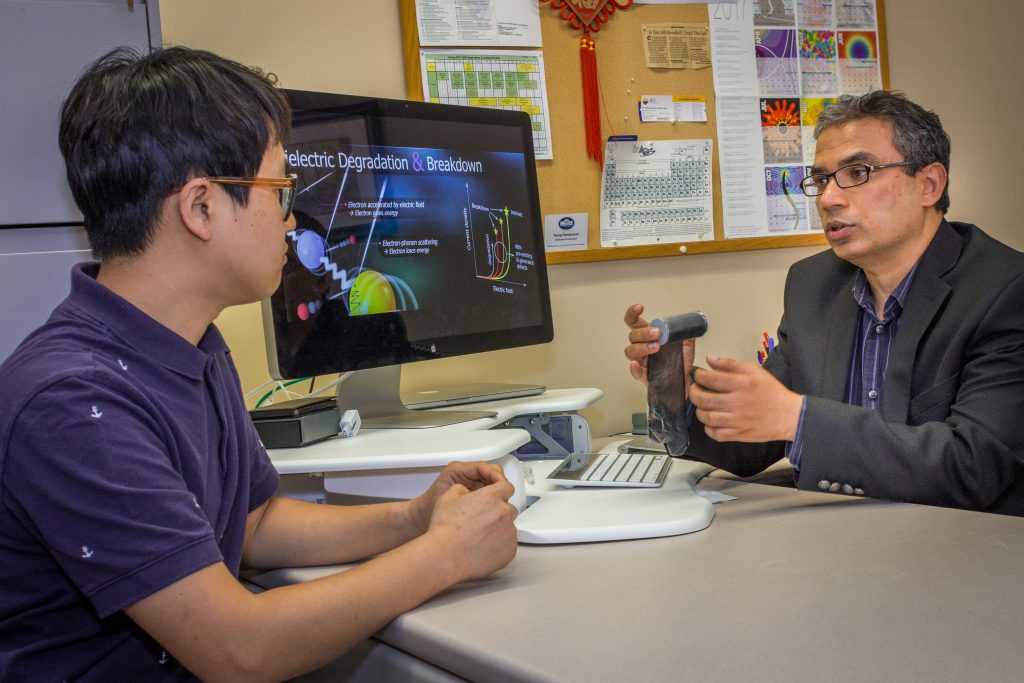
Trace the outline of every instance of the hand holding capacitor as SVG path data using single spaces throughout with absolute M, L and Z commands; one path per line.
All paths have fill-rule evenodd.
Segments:
M 665 445 L 669 455 L 678 456 L 685 454 L 689 443 L 689 422 L 687 418 L 686 399 L 689 389 L 688 374 L 692 364 L 695 346 L 694 339 L 703 335 L 708 330 L 707 320 L 703 313 L 696 312 L 655 319 L 651 322 L 650 328 L 658 332 L 657 343 L 659 347 L 658 351 L 647 356 L 646 372 L 648 393 L 648 438 Z
M 635 304 L 627 309 L 624 320 L 630 330 L 628 337 L 630 343 L 624 350 L 626 356 L 630 361 L 631 376 L 647 385 L 649 380 L 648 371 L 648 357 L 659 352 L 665 344 L 678 341 L 682 341 L 683 367 L 685 375 L 689 375 L 695 353 L 695 338 L 703 335 L 707 330 L 707 320 L 703 313 L 696 312 L 656 319 L 650 323 L 642 316 L 644 309 L 643 304 Z

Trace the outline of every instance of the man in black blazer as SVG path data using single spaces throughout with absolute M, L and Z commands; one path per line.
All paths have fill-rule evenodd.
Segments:
M 708 355 L 706 369 L 693 367 L 694 341 L 684 343 L 686 389 L 692 414 L 689 455 L 742 476 L 753 475 L 785 456 L 793 463 L 798 487 L 1024 516 L 1024 255 L 994 240 L 974 225 L 946 221 L 949 141 L 937 116 L 896 93 L 877 91 L 858 97 L 842 96 L 823 113 L 814 132 L 817 142 L 814 166 L 801 185 L 815 199 L 831 249 L 796 263 L 788 273 L 778 345 L 763 365 Z M 646 357 L 658 350 L 658 331 L 649 328 L 639 303 L 626 311 L 630 345 L 625 349 L 633 376 L 646 383 Z

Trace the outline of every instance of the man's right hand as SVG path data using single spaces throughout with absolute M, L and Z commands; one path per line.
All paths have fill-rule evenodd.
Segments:
M 660 345 L 657 341 L 660 334 L 658 330 L 650 327 L 648 322 L 642 315 L 645 307 L 641 304 L 635 304 L 626 309 L 624 321 L 629 329 L 628 337 L 629 343 L 624 350 L 626 356 L 629 360 L 629 370 L 633 378 L 647 385 L 647 357 L 660 349 Z
M 461 574 L 460 580 L 482 578 L 507 565 L 515 556 L 517 549 L 517 532 L 514 523 L 517 511 L 508 501 L 515 489 L 510 482 L 502 480 L 471 491 L 461 484 L 453 484 L 438 500 L 434 508 L 427 534 L 443 540 L 451 549 Z
M 657 340 L 660 335 L 660 331 L 649 326 L 649 322 L 641 316 L 644 310 L 643 304 L 634 304 L 627 309 L 624 317 L 624 321 L 629 329 L 628 339 L 630 343 L 624 350 L 626 356 L 630 361 L 629 369 L 632 376 L 646 386 L 648 381 L 647 372 L 647 357 L 659 351 L 661 347 Z M 696 340 L 688 339 L 682 342 L 685 394 L 688 398 L 690 383 L 690 373 L 694 363 Z

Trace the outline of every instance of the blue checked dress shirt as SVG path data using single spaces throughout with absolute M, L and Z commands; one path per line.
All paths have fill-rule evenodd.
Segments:
M 879 319 L 875 312 L 873 293 L 863 271 L 858 271 L 852 289 L 852 293 L 861 311 L 850 366 L 844 403 L 878 410 L 883 400 L 885 373 L 890 351 L 899 328 L 904 302 L 917 268 L 916 263 L 890 295 L 883 308 L 883 318 Z M 786 447 L 786 454 L 795 469 L 799 470 L 803 447 L 802 432 L 806 402 L 805 396 L 794 440 Z

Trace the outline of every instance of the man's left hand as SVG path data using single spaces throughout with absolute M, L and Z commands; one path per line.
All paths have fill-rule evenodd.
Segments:
M 475 461 L 477 462 L 453 462 L 446 466 L 428 489 L 422 494 L 409 502 L 409 513 L 417 527 L 423 532 L 427 530 L 437 500 L 453 485 L 460 484 L 470 491 L 478 489 L 493 483 L 505 480 L 502 468 L 495 463 Z
M 696 416 L 705 426 L 706 434 L 717 441 L 761 442 L 794 439 L 803 401 L 802 396 L 789 390 L 766 370 L 754 363 L 708 356 L 707 362 L 710 369 L 697 368 L 694 374 L 695 384 L 691 385 L 689 397 L 696 407 Z

